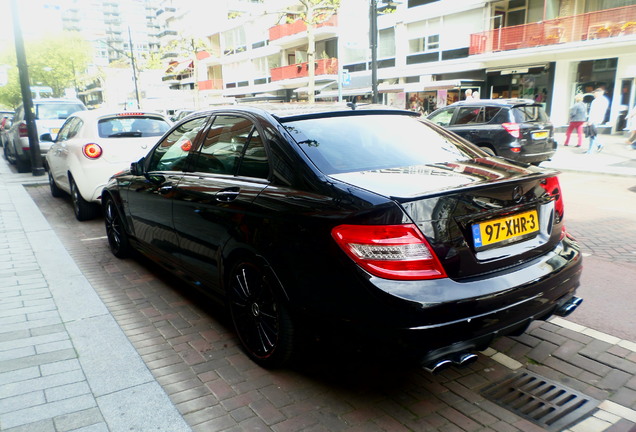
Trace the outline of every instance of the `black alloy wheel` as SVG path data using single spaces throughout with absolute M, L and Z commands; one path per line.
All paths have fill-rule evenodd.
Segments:
M 112 198 L 107 197 L 104 206 L 104 218 L 107 237 L 110 249 L 114 256 L 121 258 L 129 256 L 132 250 L 119 213 Z
M 81 221 L 85 221 L 94 218 L 97 214 L 97 207 L 93 204 L 87 201 L 82 197 L 80 192 L 75 182 L 71 176 L 70 181 L 71 196 L 73 205 L 74 212 L 77 220 Z
M 52 174 L 50 170 L 48 172 L 48 178 L 51 194 L 53 197 L 58 198 L 63 196 L 64 192 L 60 189 L 59 188 L 55 182 Z
M 232 321 L 244 349 L 250 358 L 263 367 L 272 368 L 284 366 L 291 360 L 294 343 L 294 327 L 291 319 L 285 307 L 277 298 L 276 283 L 273 277 L 269 277 L 261 266 L 248 261 L 242 261 L 235 265 L 232 269 L 227 292 Z

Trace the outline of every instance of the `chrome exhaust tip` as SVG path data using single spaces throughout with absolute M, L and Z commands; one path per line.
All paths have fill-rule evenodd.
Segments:
M 424 370 L 432 374 L 437 374 L 451 366 L 452 366 L 453 362 L 448 359 L 444 359 L 437 362 L 423 367 Z
M 463 367 L 476 362 L 478 360 L 478 356 L 476 354 L 472 353 L 466 353 L 461 355 L 460 355 L 456 362 L 454 363 L 456 364 Z
M 555 314 L 562 317 L 565 317 L 569 315 L 577 309 L 579 305 L 583 302 L 583 299 L 578 297 L 574 296 L 555 311 Z

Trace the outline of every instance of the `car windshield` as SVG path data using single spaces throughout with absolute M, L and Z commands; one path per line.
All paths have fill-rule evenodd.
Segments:
M 137 137 L 153 137 L 162 136 L 170 127 L 166 121 L 157 117 L 135 116 L 128 116 L 124 117 L 116 117 L 101 119 L 98 123 L 98 133 L 101 138 L 114 138 Z
M 402 115 L 349 115 L 342 116 L 297 120 L 283 123 L 287 130 L 317 167 L 326 174 L 333 174 L 400 167 L 465 160 L 480 156 L 469 146 L 446 132 L 435 129 L 428 124 L 413 117 Z
M 516 122 L 520 123 L 529 122 L 547 122 L 548 120 L 547 116 L 545 112 L 541 106 L 537 105 L 528 105 L 526 106 L 518 106 L 513 108 L 512 111 Z
M 74 103 L 44 103 L 35 105 L 36 111 L 36 120 L 66 119 L 73 113 L 85 109 L 83 105 Z

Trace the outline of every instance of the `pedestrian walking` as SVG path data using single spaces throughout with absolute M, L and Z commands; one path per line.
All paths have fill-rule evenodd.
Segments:
M 636 150 L 636 103 L 634 105 L 627 115 L 627 129 L 631 132 L 626 142 L 631 148 Z
M 566 139 L 564 145 L 568 147 L 572 131 L 576 129 L 577 133 L 577 139 L 578 139 L 576 147 L 581 147 L 584 133 L 583 128 L 587 114 L 587 107 L 585 103 L 583 103 L 583 95 L 579 93 L 575 97 L 575 103 L 570 107 L 568 127 L 566 133 Z
M 465 100 L 472 100 L 473 98 L 472 92 L 473 93 L 472 89 L 466 89 L 465 92 Z
M 586 153 L 590 154 L 595 148 L 598 153 L 603 149 L 603 144 L 599 142 L 597 138 L 598 132 L 598 127 L 605 122 L 605 115 L 609 106 L 609 99 L 604 96 L 605 90 L 601 88 L 597 88 L 594 92 L 594 99 L 590 105 L 590 110 L 588 116 L 586 136 L 589 136 L 589 147 Z

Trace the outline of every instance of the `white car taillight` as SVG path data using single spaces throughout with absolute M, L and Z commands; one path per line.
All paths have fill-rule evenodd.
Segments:
M 99 145 L 94 143 L 90 143 L 83 146 L 82 149 L 84 156 L 90 159 L 95 159 L 99 158 L 102 154 L 102 149 Z

